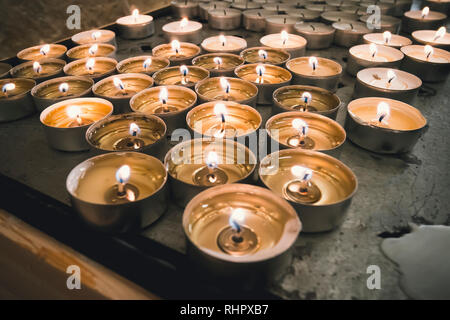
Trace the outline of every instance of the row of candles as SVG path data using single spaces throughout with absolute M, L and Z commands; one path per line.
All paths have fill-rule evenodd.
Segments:
M 85 161 L 73 169 L 67 178 L 67 188 L 76 211 L 91 225 L 105 231 L 121 232 L 150 225 L 166 211 L 169 186 L 177 204 L 186 207 L 182 223 L 191 247 L 224 262 L 268 261 L 283 254 L 292 246 L 300 231 L 317 232 L 333 229 L 340 225 L 357 188 L 357 179 L 351 170 L 335 157 L 347 137 L 364 148 L 380 153 L 401 153 L 411 151 L 424 129 L 427 121 L 417 109 L 405 102 L 411 102 L 423 80 L 430 81 L 428 69 L 438 66 L 440 78 L 433 74 L 431 80 L 445 80 L 450 59 L 447 51 L 429 46 L 405 45 L 400 50 L 387 46 L 395 36 L 384 32 L 382 44 L 368 37 L 369 44 L 350 47 L 349 72 L 357 75 L 356 93 L 366 97 L 349 102 L 345 130 L 334 120 L 341 103 L 335 93 L 342 71 L 340 64 L 325 58 L 304 56 L 307 39 L 285 32 L 264 36 L 261 40 L 263 47 L 249 48 L 243 38 L 222 35 L 205 39 L 201 46 L 208 54 L 200 55 L 201 49 L 194 44 L 174 39 L 153 49 L 153 56 L 133 57 L 117 63 L 112 57 L 115 51 L 113 31 L 95 30 L 73 36 L 79 46 L 67 51 L 63 46 L 51 44 L 27 49 L 18 54 L 18 59 L 31 60 L 10 70 L 16 78 L 0 80 L 0 121 L 7 121 L 20 118 L 33 112 L 33 102 L 41 113 L 40 118 L 50 145 L 58 150 L 75 151 L 91 148 L 102 154 Z M 261 160 L 259 168 L 249 142 L 239 143 L 243 137 L 251 137 L 262 125 L 262 119 L 255 107 L 257 103 L 272 105 L 273 115 L 265 124 L 269 144 L 279 144 L 282 150 L 270 154 Z M 185 126 L 202 138 L 182 142 L 166 152 L 167 136 Z M 412 73 L 393 69 L 398 53 L 411 57 Z M 259 180 L 267 189 L 245 184 L 254 182 L 255 170 Z M 73 61 L 66 65 L 60 58 L 65 55 Z M 182 20 L 175 23 L 188 25 L 192 21 Z M 98 98 L 87 98 L 93 92 Z M 57 77 L 64 71 L 67 77 Z

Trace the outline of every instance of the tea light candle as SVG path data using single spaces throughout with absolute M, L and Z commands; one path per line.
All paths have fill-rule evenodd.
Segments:
M 10 75 L 15 78 L 27 78 L 34 79 L 38 83 L 45 81 L 49 79 L 57 77 L 63 74 L 63 69 L 67 63 L 65 61 L 58 59 L 48 58 L 46 59 L 42 59 L 38 61 L 29 61 L 12 68 L 10 71 Z
M 166 58 L 162 57 L 144 56 L 138 56 L 136 57 L 132 57 L 121 61 L 117 64 L 116 68 L 118 73 L 141 73 L 146 74 L 151 76 L 155 72 L 162 69 L 166 68 L 170 65 L 170 61 Z
M 286 62 L 291 58 L 290 54 L 286 51 L 281 49 L 277 49 L 268 47 L 252 47 L 241 52 L 241 56 L 245 61 L 247 63 L 263 63 L 270 64 L 278 66 L 284 66 Z
M 242 17 L 243 21 L 243 27 L 247 30 L 258 32 L 260 32 L 264 31 L 266 26 L 266 22 L 265 18 L 271 15 L 277 14 L 276 13 L 276 11 L 267 10 L 263 9 L 256 9 L 252 10 L 245 10 Z
M 98 82 L 94 85 L 92 90 L 95 96 L 108 100 L 114 105 L 114 114 L 130 112 L 130 99 L 137 93 L 153 86 L 154 82 L 153 78 L 144 74 L 125 73 L 125 74 L 114 75 L 106 78 Z
M 168 206 L 167 199 L 168 194 L 166 185 L 167 179 L 167 174 L 161 161 L 151 156 L 135 152 L 118 152 L 100 155 L 89 159 L 76 166 L 69 174 L 66 181 L 66 187 L 69 194 L 72 206 L 88 226 L 107 233 L 137 232 L 155 222 L 166 210 Z
M 52 104 L 65 100 L 88 96 L 92 94 L 91 90 L 94 82 L 91 78 L 83 77 L 70 76 L 68 77 L 61 77 L 45 81 L 34 87 L 31 92 L 36 108 L 39 112 L 41 112 Z
M 334 11 L 338 10 L 338 7 L 324 4 L 308 4 L 304 7 L 308 10 L 314 11 L 322 13 L 328 11 Z
M 188 126 L 192 131 L 205 137 L 214 138 L 242 138 L 237 141 L 244 141 L 243 137 L 253 134 L 260 128 L 262 121 L 261 116 L 257 110 L 249 106 L 240 104 L 232 101 L 211 101 L 195 107 L 187 114 L 186 121 Z
M 180 86 L 170 85 L 166 86 L 156 87 L 144 90 L 134 96 L 130 102 L 131 109 L 135 112 L 155 115 L 163 119 L 167 127 L 167 132 L 169 137 L 175 129 L 186 127 L 186 115 L 191 108 L 197 103 L 197 96 L 193 90 Z
M 222 9 L 229 8 L 231 4 L 226 2 L 218 1 L 213 1 L 209 2 L 199 3 L 199 16 L 202 20 L 207 21 L 208 21 L 208 11 L 211 10 L 217 10 Z
M 349 13 L 340 11 L 326 11 L 322 13 L 321 14 L 321 20 L 326 23 L 331 24 L 335 22 L 354 22 L 358 20 L 359 16 L 353 13 Z
M 332 60 L 318 57 L 302 57 L 293 59 L 287 62 L 286 67 L 293 75 L 292 84 L 311 85 L 323 88 L 333 92 L 336 91 L 338 83 L 342 74 L 342 68 L 340 64 Z
M 291 54 L 291 58 L 299 57 L 304 55 L 306 51 L 306 46 L 307 42 L 306 39 L 298 35 L 290 34 L 284 31 L 280 33 L 276 34 L 272 34 L 264 36 L 260 39 L 260 43 L 264 46 L 270 47 L 272 48 L 281 49 L 285 50 Z
M 220 36 L 215 36 L 204 39 L 204 40 L 201 44 L 202 49 L 207 52 L 232 53 L 239 53 L 247 47 L 247 41 L 240 37 L 224 35 L 218 35 Z
M 349 49 L 349 53 L 347 65 L 347 72 L 352 75 L 355 76 L 358 71 L 365 68 L 370 67 L 381 67 L 398 68 L 400 65 L 404 55 L 400 50 L 390 47 L 379 45 L 373 44 L 365 44 L 354 46 Z
M 107 77 L 115 72 L 115 70 L 117 63 L 115 59 L 104 57 L 96 57 L 90 58 L 79 59 L 72 62 L 68 64 L 64 67 L 64 74 L 72 76 L 85 76 L 91 78 L 95 81 L 97 81 Z
M 0 123 L 19 119 L 27 116 L 31 114 L 35 111 L 34 105 L 30 93 L 31 89 L 37 84 L 33 79 L 19 78 L 14 78 L 12 79 L 0 79 Z
M 422 30 L 414 31 L 412 34 L 413 39 L 418 43 L 426 45 L 426 44 L 431 45 L 435 47 L 444 49 L 448 51 L 450 48 L 450 34 L 446 33 L 446 28 L 443 26 L 436 30 Z
M 255 107 L 258 94 L 258 89 L 253 83 L 240 79 L 225 77 L 221 77 L 219 78 L 212 78 L 206 79 L 196 84 L 195 89 L 200 103 L 222 100 L 227 101 L 233 101 Z
M 281 149 L 296 148 L 319 151 L 323 152 L 336 157 L 339 153 L 341 147 L 344 143 L 346 138 L 345 130 L 335 121 L 327 117 L 312 113 L 293 111 L 291 112 L 285 112 L 272 116 L 266 123 L 266 130 L 269 138 L 279 144 Z
M 411 45 L 400 48 L 404 54 L 405 58 L 402 64 L 401 69 L 416 75 L 423 81 L 428 82 L 437 82 L 446 80 L 447 76 L 450 71 L 450 53 L 445 50 L 431 47 L 430 45 L 420 46 L 422 45 Z
M 64 45 L 56 44 L 45 44 L 31 47 L 20 51 L 17 55 L 17 59 L 24 61 L 37 61 L 43 59 L 49 58 L 53 58 L 57 59 L 64 58 L 64 54 L 66 53 L 67 49 Z
M 401 23 L 401 19 L 394 17 L 385 15 L 381 15 L 380 20 L 380 29 L 377 29 L 378 32 L 382 32 L 389 31 L 393 33 L 398 33 L 400 30 Z M 369 18 L 369 15 L 364 15 L 359 18 L 362 22 L 367 23 Z
M 307 49 L 323 49 L 331 47 L 334 39 L 335 29 L 325 24 L 316 22 L 298 22 L 294 27 L 296 32 L 307 40 Z
M 358 187 L 357 178 L 350 168 L 335 158 L 320 152 L 298 149 L 282 150 L 269 155 L 261 161 L 259 176 L 264 185 L 276 194 L 289 202 L 296 210 L 303 224 L 304 232 L 323 232 L 338 228 L 343 221 Z M 272 165 L 278 161 L 278 166 Z
M 9 64 L 0 62 L 0 79 L 2 79 L 8 77 L 12 68 L 13 67 Z
M 156 85 L 179 85 L 184 86 L 190 88 L 194 88 L 195 84 L 204 79 L 209 78 L 210 74 L 209 71 L 201 67 L 195 66 L 189 66 L 183 65 L 181 66 L 169 67 L 154 73 L 153 77 L 155 81 Z
M 115 58 L 116 54 L 116 49 L 113 45 L 101 43 L 90 44 L 82 45 L 75 47 L 67 51 L 67 56 L 70 61 L 91 57 L 106 57 Z
M 201 49 L 197 45 L 185 42 L 179 42 L 178 40 L 174 40 L 167 44 L 162 44 L 157 46 L 152 49 L 153 56 L 165 58 L 169 59 L 171 65 L 177 65 L 190 64 L 193 58 L 200 54 Z
M 135 151 L 144 153 L 155 156 L 159 159 L 163 158 L 165 154 L 166 140 L 166 126 L 163 120 L 156 116 L 152 115 L 147 115 L 139 113 L 130 113 L 126 114 L 111 116 L 97 122 L 90 127 L 86 134 L 86 140 L 94 149 L 101 153 L 112 152 Z
M 209 54 L 202 55 L 193 59 L 192 64 L 195 66 L 201 67 L 209 71 L 212 77 L 225 76 L 234 76 L 234 72 L 235 68 L 243 64 L 244 64 L 244 59 L 238 55 L 226 53 L 211 53 Z
M 267 3 L 262 5 L 263 9 L 277 12 L 277 14 L 287 14 L 290 10 L 296 8 L 293 5 L 284 3 Z
M 97 29 L 93 30 L 85 31 L 74 35 L 71 39 L 76 45 L 90 44 L 97 43 L 107 43 L 116 46 L 115 33 L 110 30 L 100 30 Z
M 304 9 L 292 9 L 294 10 L 289 10 L 288 15 L 299 18 L 304 22 L 318 21 L 320 17 L 321 13 L 320 12 Z
M 254 9 L 258 9 L 262 8 L 262 4 L 251 1 L 246 0 L 241 2 L 234 1 L 231 3 L 231 7 L 237 9 L 241 10 L 241 11 L 245 10 Z
M 134 9 L 131 15 L 126 16 L 118 19 L 116 21 L 117 26 L 120 37 L 124 39 L 142 39 L 150 36 L 154 34 L 155 30 L 154 24 L 153 17 L 149 15 L 144 15 L 140 14 L 138 9 Z
M 172 4 L 171 5 L 172 13 L 175 17 L 182 18 L 186 17 L 190 19 L 197 17 L 199 12 L 198 2 L 197 1 L 187 0 L 175 0 L 170 3 Z
M 192 261 L 202 272 L 236 285 L 243 285 L 258 279 L 272 279 L 283 272 L 291 260 L 290 253 L 301 229 L 301 223 L 295 212 L 287 202 L 265 188 L 242 184 L 232 184 L 219 186 L 206 190 L 194 198 L 188 205 L 183 214 L 183 227 L 187 240 L 188 252 Z
M 274 114 L 287 111 L 305 111 L 317 113 L 326 116 L 330 118 L 335 119 L 340 106 L 340 100 L 337 95 L 325 89 L 313 86 L 297 85 L 290 85 L 276 90 L 273 95 L 274 104 L 272 108 L 273 115 Z
M 418 140 L 422 135 L 427 122 L 419 110 L 403 102 L 385 98 L 370 97 L 353 100 L 348 105 L 347 118 L 345 124 L 345 128 L 349 139 L 360 147 L 377 153 L 394 154 L 410 152 Z
M 334 41 L 335 44 L 340 46 L 347 47 L 351 47 L 358 44 L 362 42 L 362 37 L 371 31 L 366 27 L 366 24 L 359 22 L 350 23 L 346 22 L 336 22 L 332 24 L 332 28 L 336 29 Z
M 211 28 L 219 30 L 231 30 L 239 28 L 241 24 L 242 14 L 241 10 L 229 8 L 223 9 L 213 9 L 208 11 L 208 24 Z
M 408 11 L 404 13 L 402 27 L 402 31 L 406 33 L 411 33 L 417 30 L 432 30 L 436 29 L 445 24 L 445 22 L 447 15 L 443 13 L 429 10 L 429 7 L 425 7 L 421 10 L 416 10 Z
M 169 41 L 177 40 L 181 42 L 188 42 L 198 44 L 202 41 L 201 32 L 202 28 L 202 24 L 198 22 L 194 21 L 190 21 L 186 18 L 184 18 L 179 21 L 172 22 L 165 24 L 162 28 L 165 38 Z
M 445 13 L 449 12 L 450 5 L 450 1 L 448 0 L 425 0 L 424 3 L 427 7 L 428 6 L 431 10 L 440 12 Z
M 298 21 L 299 23 L 300 19 L 292 16 L 286 15 L 273 15 L 265 17 L 266 22 L 265 33 L 268 34 L 281 33 L 279 32 L 283 31 L 290 33 L 294 33 L 294 26 Z
M 388 68 L 367 68 L 358 72 L 353 96 L 354 98 L 367 97 L 385 97 L 402 101 L 407 103 L 411 103 L 417 95 L 418 91 L 422 84 L 422 80 L 414 75 L 400 70 L 395 70 Z
M 175 146 L 167 153 L 164 163 L 169 175 L 171 189 L 174 200 L 178 205 L 183 207 L 198 193 L 208 188 L 229 183 L 235 183 L 243 181 L 249 181 L 256 166 L 256 157 L 248 148 L 232 140 L 226 139 L 214 140 L 210 141 L 201 139 L 195 139 L 183 142 Z
M 292 77 L 291 73 L 285 69 L 281 67 L 268 64 L 246 64 L 235 69 L 235 75 L 239 78 L 254 83 L 258 89 L 257 104 L 272 104 L 272 97 L 275 90 L 279 88 L 290 84 Z
M 76 98 L 62 101 L 54 104 L 45 109 L 40 115 L 40 120 L 47 138 L 49 144 L 52 148 L 63 151 L 79 151 L 88 150 L 89 146 L 85 138 L 86 132 L 91 124 L 104 118 L 112 114 L 113 106 L 109 101 L 97 98 Z
M 382 33 L 373 33 L 365 34 L 363 37 L 364 43 L 368 44 L 373 43 L 379 45 L 383 45 L 399 49 L 404 46 L 410 45 L 413 43 L 412 42 L 409 38 L 394 34 L 393 35 L 390 31 L 386 31 Z

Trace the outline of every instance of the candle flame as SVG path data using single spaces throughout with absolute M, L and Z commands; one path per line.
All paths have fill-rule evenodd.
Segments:
M 74 105 L 68 106 L 66 111 L 68 116 L 72 119 L 76 119 L 79 125 L 81 125 L 81 114 L 82 112 L 81 107 Z
M 260 64 L 259 63 L 256 67 L 256 72 L 259 77 L 263 77 L 263 76 L 265 73 L 265 69 L 264 65 Z
M 129 181 L 131 173 L 131 170 L 129 166 L 127 165 L 122 165 L 116 172 L 116 178 L 117 182 L 121 184 L 125 184 Z
M 259 51 L 258 49 L 258 54 L 261 59 L 266 60 L 268 56 L 268 53 L 264 50 L 260 49 Z
M 34 72 L 38 74 L 41 73 L 42 69 L 42 67 L 40 63 L 36 61 L 33 64 L 33 68 Z
M 61 83 L 59 86 L 59 90 L 61 93 L 65 93 L 68 92 L 69 88 L 69 87 L 68 83 L 64 82 L 65 83 Z
M 309 63 L 313 71 L 315 71 L 318 65 L 318 59 L 315 57 L 313 56 L 309 58 Z
M 205 161 L 208 168 L 214 169 L 218 167 L 218 156 L 216 152 L 212 151 L 211 151 L 207 153 Z
M 9 91 L 14 90 L 16 86 L 14 83 L 6 83 L 2 88 L 2 92 L 5 94 Z
M 282 30 L 281 33 L 281 38 L 283 42 L 283 45 L 285 45 L 289 38 L 289 37 L 288 33 L 284 30 Z
M 181 67 L 180 65 L 180 69 L 179 67 L 181 75 L 185 77 L 188 75 L 189 71 L 187 66 L 186 65 L 182 65 Z
M 91 36 L 94 41 L 100 38 L 101 36 L 101 31 L 96 31 L 92 33 Z
M 171 42 L 171 46 L 174 51 L 178 54 L 180 50 L 180 42 L 178 40 L 174 40 Z
M 381 123 L 381 122 L 385 122 L 386 123 L 390 116 L 390 107 L 388 103 L 384 102 L 380 102 L 377 107 L 377 121 Z
M 434 39 L 435 40 L 442 38 L 446 33 L 446 28 L 443 26 L 441 27 L 436 31 Z
M 131 136 L 135 136 L 134 137 L 139 135 L 141 131 L 140 127 L 135 123 L 134 122 L 130 124 L 129 128 L 129 132 Z
M 376 55 L 378 51 L 377 45 L 375 43 L 371 43 L 369 46 L 369 50 L 372 58 L 374 58 Z
M 50 50 L 50 45 L 48 44 L 44 45 L 43 45 L 40 50 L 40 53 L 45 56 L 47 55 Z
M 144 67 L 142 68 L 147 69 L 151 66 L 152 62 L 152 58 L 148 58 L 144 61 L 143 66 Z
M 309 168 L 298 165 L 295 165 L 291 167 L 291 172 L 294 176 L 302 181 L 308 181 L 312 179 L 313 175 L 313 171 L 310 169 Z
M 383 38 L 385 43 L 389 43 L 391 41 L 392 35 L 390 31 L 387 31 L 383 32 Z
M 425 45 L 424 48 L 424 52 L 426 56 L 427 59 L 431 58 L 434 52 L 434 50 L 432 46 L 430 45 Z
M 216 103 L 214 106 L 214 112 L 217 116 L 221 117 L 227 113 L 227 109 L 225 104 L 223 103 Z
M 226 37 L 223 35 L 219 35 L 219 41 L 221 42 L 222 46 L 225 46 L 227 42 Z
M 229 81 L 225 78 L 221 77 L 220 80 L 220 84 L 227 94 L 228 93 L 229 93 L 231 88 L 230 85 Z
M 429 7 L 424 7 L 422 10 L 422 18 L 426 18 L 428 15 L 430 10 Z
M 159 98 L 161 102 L 161 103 L 166 104 L 167 104 L 168 98 L 168 91 L 166 87 L 161 87 L 160 93 L 159 94 Z
M 98 44 L 93 44 L 89 49 L 88 51 L 89 55 L 93 55 L 92 56 L 96 55 L 96 54 L 98 50 Z
M 292 121 L 292 127 L 297 130 L 303 135 L 306 135 L 308 131 L 309 128 L 307 123 L 304 120 L 297 118 Z
M 214 57 L 214 58 L 213 60 L 216 65 L 221 66 L 223 62 L 222 59 L 223 58 L 218 57 Z
M 94 69 L 96 61 L 94 60 L 96 59 L 90 58 L 86 61 L 86 65 L 85 65 L 87 70 L 92 71 Z
M 137 18 L 139 15 L 139 10 L 138 9 L 134 9 L 132 12 L 132 16 L 135 18 Z
M 113 82 L 116 88 L 118 88 L 120 90 L 124 90 L 125 88 L 125 86 L 123 82 L 118 77 L 114 77 L 113 80 Z
M 240 208 L 235 208 L 229 218 L 229 223 L 232 228 L 238 232 L 240 232 L 241 228 L 241 226 L 245 221 L 246 216 L 245 211 L 244 209 Z
M 301 98 L 306 105 L 308 105 L 312 99 L 312 95 L 308 92 L 304 92 L 301 97 Z
M 396 73 L 392 70 L 388 70 L 387 73 L 388 83 L 391 83 L 396 77 Z
M 180 22 L 180 28 L 183 29 L 188 25 L 188 18 L 184 17 Z

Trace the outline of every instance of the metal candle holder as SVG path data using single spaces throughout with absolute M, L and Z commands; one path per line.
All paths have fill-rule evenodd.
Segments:
M 397 154 L 409 152 L 413 149 L 419 138 L 424 134 L 427 121 L 423 116 L 419 110 L 403 102 L 385 98 L 368 97 L 354 100 L 349 103 L 345 125 L 348 138 L 354 143 L 363 148 L 374 152 L 386 154 Z M 381 121 L 377 121 L 378 114 L 377 109 L 381 102 L 387 103 L 390 108 L 390 116 L 385 126 Z
M 335 29 L 325 24 L 316 22 L 298 22 L 294 27 L 296 32 L 307 40 L 307 49 L 323 49 L 331 47 L 334 39 Z
M 178 54 L 174 51 L 171 44 L 162 44 L 157 46 L 152 49 L 153 56 L 165 58 L 169 60 L 171 65 L 187 65 L 191 64 L 192 59 L 196 57 L 196 56 L 200 54 L 201 50 L 198 46 L 193 44 L 184 42 L 180 42 L 180 49 Z
M 285 14 L 287 15 L 271 15 L 266 17 L 265 20 L 266 21 L 265 28 L 265 34 L 270 34 L 279 33 L 284 30 L 285 31 L 289 33 L 294 33 L 294 25 L 301 20 L 300 19 L 300 18 L 295 17 Z
M 215 36 L 204 39 L 201 45 L 202 49 L 207 52 L 212 53 L 216 52 L 221 53 L 233 53 L 238 54 L 247 47 L 247 41 L 242 38 L 234 36 L 223 36 L 225 41 L 224 43 L 221 36 Z
M 14 67 L 10 71 L 10 75 L 15 78 L 30 78 L 36 81 L 36 83 L 40 83 L 47 80 L 63 75 L 63 69 L 67 63 L 63 60 L 50 58 L 46 58 L 38 61 L 41 67 L 41 71 L 37 73 L 34 69 L 34 62 L 30 61 L 20 64 Z
M 122 17 L 116 20 L 117 29 L 121 38 L 126 39 L 141 39 L 149 37 L 154 34 L 155 30 L 154 21 L 152 16 L 140 14 L 138 13 L 137 15 L 133 14 L 128 16 Z
M 300 9 L 295 9 L 289 10 L 288 15 L 293 16 L 299 18 L 304 22 L 308 22 L 319 21 L 319 20 L 321 13 L 319 12 L 302 8 Z
M 192 60 L 192 64 L 195 66 L 201 67 L 209 71 L 211 77 L 228 76 L 234 76 L 234 69 L 244 64 L 244 59 L 240 56 L 234 54 L 224 53 L 211 53 L 203 55 L 197 57 Z
M 265 63 L 274 65 L 279 66 L 285 66 L 286 63 L 291 57 L 290 53 L 285 50 L 267 47 L 254 47 L 243 50 L 240 55 L 245 61 L 245 62 L 250 64 L 255 63 Z M 266 54 L 261 55 L 259 50 L 263 50 Z
M 91 51 L 93 44 L 88 44 L 77 46 L 67 51 L 66 55 L 69 61 L 73 61 L 79 59 L 87 58 L 92 57 L 107 57 L 115 59 L 116 57 L 116 47 L 110 44 L 103 43 L 96 44 L 98 49 L 93 53 Z
M 117 47 L 115 37 L 115 33 L 110 30 L 105 30 L 93 29 L 95 30 L 84 31 L 76 34 L 71 38 L 72 42 L 76 45 L 90 44 L 97 43 L 108 43 L 112 45 Z
M 334 43 L 339 46 L 347 47 L 351 47 L 358 44 L 362 43 L 362 37 L 366 34 L 371 32 L 366 26 L 366 24 L 359 22 L 350 23 L 344 22 L 336 22 L 331 25 L 336 30 L 335 33 Z
M 199 4 L 199 15 L 200 19 L 204 21 L 208 21 L 208 12 L 209 10 L 218 9 L 222 9 L 229 8 L 231 4 L 231 3 L 224 2 L 220 1 L 213 1 L 209 2 L 204 2 Z
M 69 76 L 83 76 L 88 77 L 92 79 L 96 82 L 105 78 L 115 73 L 115 69 L 118 62 L 114 59 L 105 57 L 96 57 L 94 58 L 89 58 L 79 59 L 69 63 L 64 68 L 64 73 Z M 86 64 L 89 59 L 94 59 L 95 63 L 91 71 L 87 69 Z
M 89 146 L 85 138 L 86 132 L 91 124 L 102 119 L 107 117 L 113 113 L 113 105 L 107 100 L 96 98 L 77 98 L 63 101 L 54 104 L 45 109 L 40 115 L 40 120 L 47 138 L 48 143 L 52 148 L 63 151 L 81 151 L 88 150 Z M 75 107 L 77 109 L 73 115 L 69 112 Z
M 357 72 L 365 68 L 376 67 L 399 68 L 404 57 L 404 54 L 399 50 L 388 46 L 376 45 L 377 51 L 375 56 L 371 56 L 369 44 L 362 44 L 360 45 L 354 46 L 349 49 L 349 52 L 347 64 L 347 72 L 354 76 L 358 73 Z
M 92 79 L 85 77 L 67 76 L 69 77 L 61 77 L 48 80 L 37 85 L 31 90 L 31 96 L 32 96 L 37 110 L 41 112 L 49 106 L 58 102 L 70 99 L 89 96 L 93 94 L 91 90 L 94 83 Z M 64 83 L 67 84 L 67 88 L 64 88 L 61 92 L 61 87 Z
M 382 45 L 392 47 L 398 49 L 399 49 L 404 46 L 407 46 L 412 44 L 412 42 L 409 38 L 394 34 L 390 34 L 390 40 L 386 41 L 385 36 L 384 38 L 383 33 L 368 33 L 370 34 L 365 34 L 363 37 L 363 42 L 367 44 L 374 43 L 378 45 Z
M 434 52 L 430 60 L 424 52 L 424 46 L 416 45 L 401 47 L 401 51 L 404 53 L 405 57 L 402 62 L 401 69 L 417 76 L 424 82 L 436 82 L 445 81 L 450 71 L 450 53 L 445 50 L 437 48 L 432 49 Z
M 237 9 L 229 8 L 223 9 L 213 9 L 208 11 L 208 23 L 209 27 L 214 29 L 221 30 L 233 30 L 239 28 L 241 25 L 242 15 L 242 11 Z
M 167 153 L 164 163 L 169 176 L 170 187 L 172 192 L 173 199 L 180 207 L 185 207 L 190 200 L 199 193 L 211 187 L 223 184 L 251 181 L 253 172 L 256 167 L 256 157 L 248 148 L 241 144 L 229 139 L 223 139 L 210 141 L 202 139 L 193 139 L 181 143 L 175 146 Z M 207 163 L 211 153 L 215 153 L 216 158 L 214 163 Z
M 287 202 L 265 188 L 242 184 L 231 184 L 214 187 L 203 192 L 191 200 L 184 212 L 182 222 L 187 241 L 187 253 L 195 267 L 203 273 L 211 275 L 217 280 L 222 281 L 236 288 L 247 287 L 273 281 L 277 278 L 291 262 L 291 250 L 302 227 L 295 211 Z M 226 235 L 233 232 L 232 226 L 239 227 L 239 231 L 243 231 L 242 238 L 240 232 L 237 239 L 242 239 L 242 246 L 232 244 L 238 240 L 229 239 L 232 243 L 228 243 Z M 230 226 L 229 220 L 233 223 L 233 213 L 240 219 L 239 224 Z M 204 221 L 211 221 L 214 216 L 213 223 L 208 226 Z M 257 240 L 252 243 L 248 238 Z
M 186 76 L 183 77 L 181 67 L 176 66 L 174 67 L 169 67 L 158 71 L 153 74 L 153 78 L 157 86 L 164 85 L 177 85 L 184 86 L 188 88 L 194 88 L 195 84 L 205 79 L 209 78 L 210 74 L 208 70 L 198 66 L 186 66 L 188 71 Z
M 102 98 L 111 102 L 114 106 L 114 112 L 115 114 L 131 112 L 130 105 L 130 101 L 133 96 L 138 93 L 153 86 L 154 82 L 153 78 L 145 74 L 131 73 L 123 73 L 125 74 L 113 75 L 98 82 L 93 86 L 92 90 L 95 96 Z M 117 79 L 121 82 L 118 86 L 115 82 Z
M 292 34 L 288 34 L 288 40 L 283 41 L 281 34 L 277 33 L 278 34 L 271 34 L 264 36 L 260 39 L 260 43 L 264 46 L 284 50 L 290 53 L 291 58 L 299 57 L 305 55 L 307 42 L 306 39 L 298 35 Z
M 144 56 L 138 56 L 136 57 L 132 57 L 121 61 L 117 64 L 116 68 L 118 73 L 141 73 L 146 74 L 151 76 L 155 72 L 162 69 L 166 68 L 170 65 L 170 61 L 166 58 L 162 57 Z M 147 62 L 151 62 L 149 64 L 143 65 Z
M 245 10 L 242 17 L 243 21 L 242 23 L 244 28 L 251 31 L 260 32 L 264 31 L 266 27 L 266 22 L 265 18 L 268 16 L 277 14 L 276 13 L 276 11 L 267 10 L 263 9 L 255 9 L 251 10 Z
M 424 18 L 421 10 L 414 10 L 405 12 L 403 16 L 402 27 L 402 31 L 409 34 L 414 31 L 421 30 L 435 30 L 441 26 L 445 24 L 445 20 L 447 19 L 447 15 L 443 13 L 434 11 L 430 11 Z
M 36 84 L 35 80 L 23 78 L 15 78 L 11 79 L 0 79 L 0 88 L 5 88 L 9 83 L 11 87 L 6 92 L 0 91 L 0 123 L 16 120 L 27 116 L 35 112 L 34 104 L 30 94 L 30 92 Z
M 152 155 L 161 160 L 164 158 L 167 144 L 166 133 L 167 129 L 163 120 L 157 116 L 138 113 L 128 113 L 119 115 L 111 116 L 97 122 L 89 127 L 86 133 L 86 139 L 92 148 L 100 153 L 133 151 L 137 152 L 141 152 Z
M 344 164 L 338 160 L 324 153 L 307 150 L 295 149 L 286 149 L 270 154 L 262 160 L 259 170 L 259 175 L 262 183 L 276 194 L 288 201 L 297 212 L 303 224 L 303 231 L 312 233 L 328 231 L 336 228 L 341 225 L 350 206 L 353 197 L 357 191 L 358 183 L 355 174 Z M 311 170 L 309 176 L 310 180 L 305 180 L 305 176 L 299 175 L 296 171 L 307 172 L 305 170 Z
M 199 102 L 202 103 L 221 100 L 232 101 L 256 107 L 256 103 L 258 94 L 258 88 L 253 83 L 243 80 L 235 78 L 226 77 L 216 78 L 218 77 L 206 79 L 196 84 L 195 89 L 199 99 Z M 221 79 L 225 79 L 230 84 L 228 92 L 227 94 L 227 89 L 221 87 Z
M 37 61 L 43 59 L 49 58 L 60 59 L 64 59 L 64 56 L 67 50 L 66 46 L 58 44 L 50 44 L 46 45 L 40 45 L 27 48 L 22 50 L 17 53 L 17 57 L 20 61 L 24 62 L 29 61 Z M 45 46 L 48 46 L 48 52 L 45 52 Z
M 180 21 L 176 21 L 165 24 L 162 28 L 163 33 L 166 40 L 170 42 L 170 41 L 177 40 L 181 42 L 185 42 L 197 44 L 200 44 L 202 40 L 201 33 L 203 27 L 201 23 L 194 21 L 187 21 L 185 26 L 181 25 L 186 21 L 182 20 Z
M 144 90 L 134 96 L 130 102 L 131 109 L 136 112 L 155 115 L 163 119 L 167 127 L 167 134 L 170 136 L 175 129 L 186 127 L 186 115 L 191 108 L 197 103 L 197 96 L 193 90 L 182 86 L 168 85 L 170 86 L 156 87 Z M 165 105 L 161 102 L 160 95 L 164 87 L 167 91 L 167 100 Z M 166 112 L 164 109 L 166 107 Z
M 77 165 L 69 174 L 66 181 L 66 186 L 73 208 L 87 225 L 99 231 L 109 233 L 136 232 L 152 224 L 167 211 L 167 174 L 161 161 L 148 155 L 134 152 L 124 152 L 122 153 L 108 153 L 91 158 Z M 125 165 L 128 166 L 130 175 L 129 181 L 124 185 L 125 195 L 121 196 L 117 190 L 118 183 L 115 178 L 118 169 Z
M 431 45 L 434 47 L 443 49 L 449 51 L 450 49 L 450 34 L 446 32 L 442 37 L 436 37 L 436 30 L 420 30 L 416 31 L 414 31 L 411 35 L 415 42 L 420 43 L 418 44 L 427 45 L 425 44 Z
M 173 0 L 175 1 L 171 1 L 171 5 L 172 13 L 175 17 L 181 18 L 186 17 L 190 19 L 197 17 L 199 12 L 198 3 L 197 1 L 185 0 Z
M 297 85 L 290 85 L 276 90 L 273 95 L 274 104 L 272 107 L 272 113 L 275 114 L 287 111 L 296 111 L 305 109 L 310 112 L 314 112 L 328 117 L 336 120 L 336 118 L 341 102 L 337 95 L 325 89 L 313 86 Z M 306 104 L 302 96 L 307 92 L 312 96 Z
M 246 64 L 235 69 L 235 74 L 238 78 L 254 83 L 258 89 L 257 103 L 267 105 L 272 103 L 273 92 L 279 88 L 290 84 L 292 79 L 291 73 L 285 69 L 281 67 L 268 64 Z M 264 68 L 264 71 L 261 77 L 258 73 L 258 68 Z

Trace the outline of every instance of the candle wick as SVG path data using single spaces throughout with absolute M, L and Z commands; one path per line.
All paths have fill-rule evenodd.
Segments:
M 352 30 L 354 29 L 353 25 L 354 24 L 350 23 L 350 26 Z
M 261 13 L 258 11 L 257 14 L 259 17 L 262 17 Z
M 379 122 L 381 123 L 385 117 L 387 115 L 384 114 L 379 117 Z
M 227 14 L 226 10 L 224 8 L 224 16 L 228 15 Z
M 315 28 L 311 23 L 310 27 L 311 27 L 314 32 L 315 30 Z
M 284 18 L 284 24 L 286 24 L 287 20 L 287 18 Z

